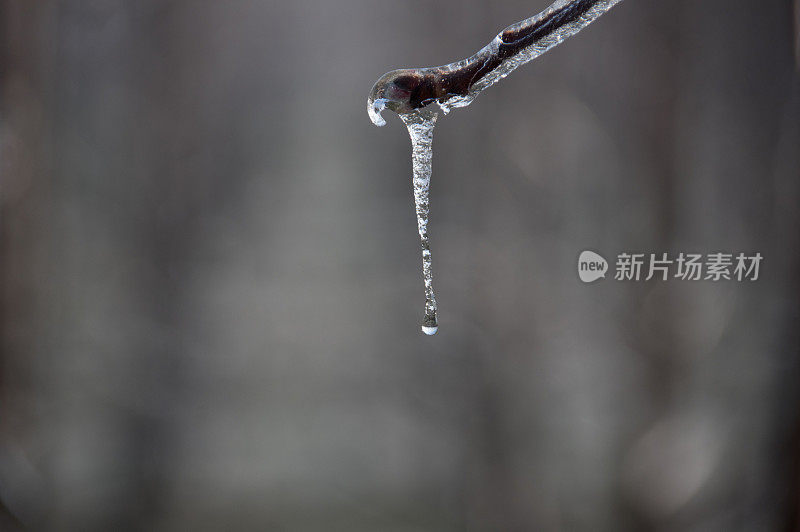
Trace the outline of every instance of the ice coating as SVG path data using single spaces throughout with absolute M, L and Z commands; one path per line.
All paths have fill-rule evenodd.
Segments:
M 484 49 L 489 48 L 491 53 L 496 53 L 505 56 L 498 65 L 472 83 L 469 91 L 473 99 L 481 92 L 507 75 L 520 66 L 538 57 L 580 31 L 623 0 L 608 0 L 582 1 L 558 0 L 540 14 L 508 27 L 502 32 Z M 502 48 L 513 47 L 516 43 L 520 44 L 518 51 L 503 55 Z M 526 28 L 537 28 L 533 31 L 526 32 Z M 520 37 L 515 41 L 516 36 Z
M 410 113 L 436 102 L 445 113 L 455 108 L 468 106 L 484 90 L 506 76 L 516 68 L 536 58 L 578 32 L 620 2 L 622 0 L 557 0 L 548 8 L 534 16 L 507 27 L 482 49 L 466 59 L 438 67 L 394 70 L 385 74 L 375 83 L 368 98 L 367 107 L 371 119 L 378 127 L 386 124 L 380 113 L 386 108 L 401 115 Z
M 437 306 L 432 280 L 432 259 L 428 233 L 429 211 L 429 193 L 432 170 L 432 150 L 433 132 L 437 117 L 436 113 L 429 110 L 421 110 L 416 112 L 400 115 L 408 130 L 412 143 L 413 181 L 413 191 L 418 229 L 421 241 L 424 286 L 425 290 L 425 308 L 422 329 L 425 334 L 432 335 L 438 331 Z
M 437 116 L 437 105 L 445 114 L 454 109 L 470 105 L 481 92 L 509 74 L 518 67 L 536 58 L 578 32 L 622 0 L 558 0 L 539 14 L 507 27 L 482 49 L 467 59 L 439 67 L 393 70 L 385 74 L 374 84 L 367 101 L 367 111 L 372 122 L 378 126 L 386 125 L 381 113 L 386 109 L 397 113 L 406 125 L 412 140 L 413 182 L 418 228 L 422 243 L 423 267 L 426 301 L 422 331 L 430 336 L 438 331 L 436 301 L 432 284 L 431 254 L 428 236 L 429 192 L 431 173 L 433 131 Z

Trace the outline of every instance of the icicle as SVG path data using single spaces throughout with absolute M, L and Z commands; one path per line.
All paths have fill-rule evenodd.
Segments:
M 425 289 L 425 311 L 422 328 L 423 332 L 428 335 L 435 335 L 438 329 L 436 298 L 432 282 L 432 259 L 428 233 L 429 211 L 429 193 L 432 170 L 432 150 L 433 132 L 437 117 L 435 112 L 425 109 L 400 116 L 407 127 L 412 143 L 413 183 L 413 189 L 418 229 L 421 241 L 424 285 Z

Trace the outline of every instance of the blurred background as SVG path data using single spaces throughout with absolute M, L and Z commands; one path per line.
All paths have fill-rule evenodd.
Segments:
M 3 1 L 0 13 L 0 530 L 67 530 L 471 531 L 798 530 L 800 491 L 800 297 L 800 95 L 796 54 L 798 12 L 791 0 L 626 0 L 586 30 L 482 94 L 472 106 L 440 119 L 435 136 L 431 229 L 441 332 L 431 339 L 419 331 L 424 301 L 411 187 L 410 141 L 397 117 L 378 130 L 368 120 L 364 102 L 374 80 L 391 68 L 445 64 L 477 51 L 501 29 L 546 7 L 548 0 L 69 1 Z M 765 257 L 758 282 L 579 282 L 575 259 L 586 248 L 613 259 L 621 252 L 759 252 Z

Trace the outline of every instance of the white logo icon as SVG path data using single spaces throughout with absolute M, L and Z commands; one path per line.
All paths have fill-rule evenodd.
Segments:
M 578 261 L 578 274 L 581 280 L 585 283 L 591 283 L 601 278 L 605 278 L 606 273 L 608 270 L 608 263 L 603 257 L 591 251 L 583 251 L 580 255 Z

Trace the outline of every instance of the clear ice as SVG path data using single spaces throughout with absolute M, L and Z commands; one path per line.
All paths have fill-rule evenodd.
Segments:
M 507 76 L 518 67 L 536 58 L 583 29 L 622 0 L 599 0 L 575 20 L 564 24 L 545 34 L 530 45 L 503 59 L 496 67 L 473 82 L 466 94 L 447 96 L 414 111 L 398 113 L 408 129 L 412 141 L 413 185 L 418 228 L 422 244 L 423 272 L 426 302 L 422 330 L 425 334 L 434 335 L 438 331 L 437 306 L 432 281 L 432 259 L 428 234 L 430 181 L 432 172 L 432 148 L 433 132 L 437 117 L 436 105 L 447 115 L 452 109 L 469 106 L 481 92 Z M 502 45 L 512 44 L 503 41 L 503 31 L 485 47 L 469 58 L 438 68 L 442 73 L 456 72 L 477 61 L 488 61 L 499 54 Z M 552 5 L 540 13 L 507 28 L 530 27 L 578 0 L 556 0 Z M 381 114 L 387 107 L 390 99 L 371 97 L 367 101 L 367 111 L 374 125 L 381 126 L 387 124 Z
M 518 53 L 508 57 L 496 68 L 474 83 L 467 96 L 452 97 L 439 104 L 446 113 L 453 108 L 467 106 L 476 98 L 479 93 L 509 75 L 512 71 L 538 57 L 583 29 L 617 4 L 623 0 L 600 0 L 575 21 L 564 25 L 536 41 L 530 46 Z M 557 0 L 541 13 L 514 25 L 531 25 L 570 4 L 573 0 Z M 479 54 L 487 49 L 494 51 L 498 50 L 502 42 L 502 33 L 494 38 Z M 448 67 L 456 67 L 464 61 L 448 65 Z
M 412 142 L 413 180 L 413 192 L 414 196 L 418 230 L 421 242 L 423 265 L 423 274 L 425 290 L 425 311 L 422 328 L 423 332 L 428 335 L 434 335 L 438 331 L 437 306 L 432 280 L 432 259 L 428 233 L 429 211 L 429 194 L 432 171 L 432 150 L 433 132 L 437 117 L 436 113 L 427 109 L 422 109 L 412 113 L 400 115 L 407 128 Z

